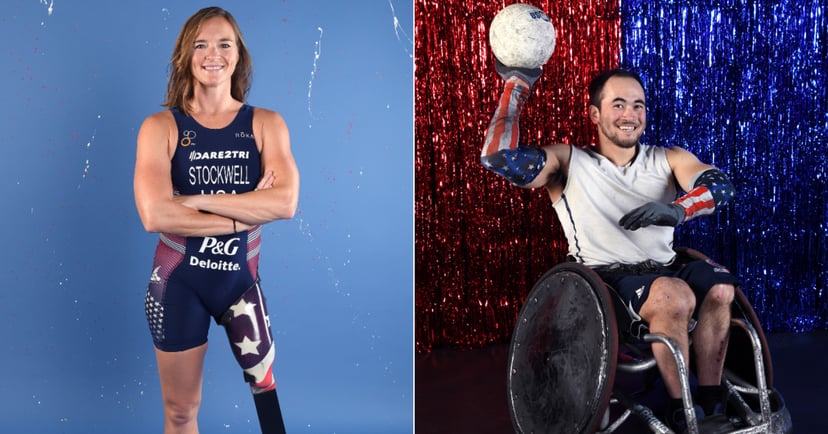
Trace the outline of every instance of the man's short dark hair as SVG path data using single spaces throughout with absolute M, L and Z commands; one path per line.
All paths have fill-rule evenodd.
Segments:
M 591 81 L 588 88 L 590 100 L 590 104 L 600 108 L 600 102 L 601 94 L 606 83 L 611 77 L 622 77 L 635 79 L 641 86 L 644 90 L 644 84 L 639 74 L 622 68 L 618 68 L 610 70 L 603 71 Z

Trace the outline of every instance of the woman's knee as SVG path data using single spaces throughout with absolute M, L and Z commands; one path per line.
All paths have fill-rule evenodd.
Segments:
M 200 404 L 200 399 L 168 399 L 170 398 L 164 400 L 164 408 L 167 419 L 175 426 L 184 426 L 196 422 L 198 411 Z

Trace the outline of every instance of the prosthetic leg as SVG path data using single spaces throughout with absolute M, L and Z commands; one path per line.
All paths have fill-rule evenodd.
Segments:
M 263 434 L 285 434 L 285 429 L 276 391 L 276 385 L 272 370 L 275 354 L 275 349 L 271 333 L 269 319 L 260 285 L 257 281 L 222 315 L 220 323 L 225 329 L 235 357 L 244 372 L 245 381 L 249 383 L 252 391 L 261 429 Z

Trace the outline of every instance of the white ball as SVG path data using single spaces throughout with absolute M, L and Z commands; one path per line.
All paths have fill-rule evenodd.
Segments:
M 503 8 L 492 20 L 489 31 L 489 41 L 494 55 L 502 63 L 507 66 L 533 69 L 541 66 L 546 63 L 551 56 L 555 48 L 556 32 L 554 27 L 545 13 L 537 7 L 528 4 L 516 3 Z

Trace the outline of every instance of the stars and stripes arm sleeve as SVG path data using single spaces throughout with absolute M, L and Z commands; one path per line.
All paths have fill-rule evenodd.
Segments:
M 513 184 L 519 186 L 525 186 L 535 179 L 546 163 L 546 152 L 538 147 L 519 145 L 519 115 L 529 95 L 530 89 L 522 80 L 515 78 L 509 78 L 498 101 L 498 105 L 487 130 L 484 144 L 481 155 L 481 162 L 485 168 L 503 177 Z
M 683 223 L 700 216 L 712 214 L 735 196 L 736 192 L 734 187 L 730 181 L 724 173 L 717 169 L 707 169 L 696 174 L 691 182 L 693 188 L 685 195 L 672 202 L 684 208 L 684 216 Z

